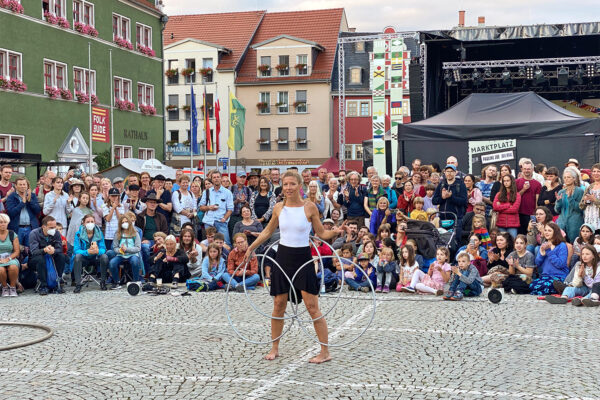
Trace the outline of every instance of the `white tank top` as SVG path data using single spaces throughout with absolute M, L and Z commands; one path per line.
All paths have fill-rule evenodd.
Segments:
M 304 206 L 298 207 L 290 207 L 284 206 L 279 216 L 280 244 L 284 246 L 297 248 L 309 246 L 309 236 L 313 225 L 308 221 L 304 210 Z

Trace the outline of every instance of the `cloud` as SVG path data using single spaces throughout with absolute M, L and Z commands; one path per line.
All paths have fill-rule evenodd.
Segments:
M 575 3 L 570 3 L 559 0 L 511 0 L 497 1 L 463 0 L 455 2 L 444 0 L 413 2 L 397 2 L 385 3 L 373 0 L 301 0 L 294 2 L 283 0 L 222 0 L 218 2 L 199 2 L 192 0 L 165 0 L 165 12 L 169 15 L 259 10 L 266 10 L 270 12 L 303 10 L 344 7 L 346 11 L 348 22 L 351 27 L 356 27 L 358 31 L 382 31 L 385 26 L 392 26 L 399 30 L 450 29 L 458 23 L 458 9 L 466 10 L 466 24 L 472 26 L 477 24 L 477 16 L 486 16 L 486 25 L 517 25 L 576 22 L 591 22 L 593 16 L 600 16 L 600 3 L 596 0 L 580 0 Z

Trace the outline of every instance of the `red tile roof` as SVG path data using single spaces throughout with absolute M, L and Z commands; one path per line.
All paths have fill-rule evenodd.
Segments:
M 132 3 L 136 3 L 146 7 L 149 8 L 153 9 L 155 11 L 160 14 L 163 14 L 161 10 L 155 5 L 153 1 L 145 0 L 130 0 Z
M 189 38 L 220 45 L 232 51 L 231 54 L 223 55 L 216 69 L 231 69 L 235 68 L 249 44 L 256 29 L 266 12 L 262 11 L 252 11 L 250 12 L 241 12 L 210 14 L 188 15 L 170 16 L 163 34 L 164 46 Z
M 330 79 L 336 53 L 337 42 L 344 14 L 344 8 L 319 10 L 287 12 L 267 13 L 263 19 L 251 44 L 257 44 L 281 35 L 287 35 L 318 43 L 324 47 L 324 51 L 317 53 L 316 61 L 312 67 L 312 73 L 308 76 L 296 77 L 298 76 L 264 78 L 257 78 L 257 53 L 255 49 L 249 49 L 236 80 L 237 83 L 264 82 L 294 80 Z

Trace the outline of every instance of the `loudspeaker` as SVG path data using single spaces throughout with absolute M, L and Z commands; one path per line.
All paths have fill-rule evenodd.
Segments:
M 136 296 L 141 292 L 142 288 L 142 287 L 140 282 L 130 282 L 128 283 L 127 284 L 127 292 L 132 296 Z
M 491 303 L 496 304 L 500 303 L 503 299 L 503 295 L 502 291 L 494 288 L 495 289 L 491 289 L 488 293 L 488 298 Z

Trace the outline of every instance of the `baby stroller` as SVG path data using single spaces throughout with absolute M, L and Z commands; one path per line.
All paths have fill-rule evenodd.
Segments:
M 440 226 L 447 232 L 441 233 L 433 223 L 429 222 L 411 219 L 407 220 L 407 227 L 406 234 L 408 238 L 416 241 L 419 252 L 423 257 L 428 259 L 435 258 L 436 254 L 436 249 L 441 246 L 446 247 L 453 253 L 456 251 L 457 245 L 455 229 L 457 222 L 457 218 L 456 214 L 446 211 L 444 217 L 453 217 L 453 219 L 440 219 Z

